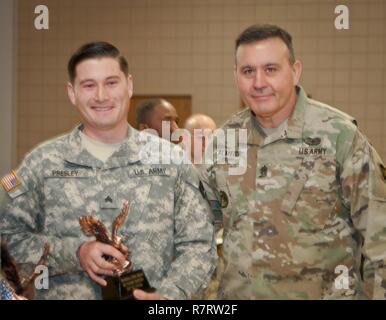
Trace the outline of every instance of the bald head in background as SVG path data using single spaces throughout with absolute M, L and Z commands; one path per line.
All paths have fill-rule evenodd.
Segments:
M 169 121 L 170 125 L 170 137 L 174 131 L 179 128 L 178 125 L 179 120 L 177 112 L 175 108 L 171 103 L 164 99 L 152 99 L 143 101 L 139 104 L 136 110 L 136 121 L 137 129 L 141 131 L 145 129 L 153 129 L 157 131 L 159 137 L 162 137 L 162 121 Z
M 194 114 L 186 120 L 184 128 L 190 131 L 191 137 L 191 147 L 190 149 L 191 159 L 194 164 L 198 164 L 201 163 L 203 153 L 204 153 L 207 141 L 208 141 L 210 136 L 216 128 L 216 124 L 214 120 L 210 117 L 206 115 L 202 114 Z

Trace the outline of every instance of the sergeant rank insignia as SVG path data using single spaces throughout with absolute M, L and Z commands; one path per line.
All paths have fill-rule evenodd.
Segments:
M 220 202 L 221 208 L 226 208 L 228 205 L 228 198 L 227 194 L 223 191 L 220 191 Z
M 0 182 L 7 193 L 8 192 L 12 190 L 21 184 L 20 180 L 15 171 L 13 170 L 8 174 L 3 177 L 0 181 Z

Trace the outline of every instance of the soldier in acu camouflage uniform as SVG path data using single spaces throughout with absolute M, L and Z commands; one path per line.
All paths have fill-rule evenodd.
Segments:
M 68 92 L 71 102 L 79 109 L 83 122 L 69 133 L 42 144 L 27 155 L 17 170 L 4 177 L 2 184 L 12 200 L 0 220 L 1 232 L 9 238 L 10 251 L 17 261 L 27 267 L 38 259 L 45 242 L 52 244 L 49 259 L 49 290 L 38 290 L 38 299 L 91 299 L 100 298 L 100 289 L 97 283 L 106 284 L 101 275 L 112 275 L 116 266 L 104 259 L 104 255 L 114 256 L 123 265 L 125 256 L 113 247 L 87 238 L 82 233 L 78 220 L 81 215 L 95 215 L 111 230 L 111 224 L 119 212 L 124 200 L 128 200 L 130 204 L 128 218 L 119 231 L 124 237 L 124 243 L 129 248 L 134 270 L 142 267 L 151 285 L 157 289 L 157 293 L 146 293 L 140 290 L 135 291 L 135 296 L 140 299 L 186 299 L 206 285 L 213 271 L 216 257 L 213 224 L 210 209 L 199 190 L 199 180 L 191 165 L 162 164 L 153 162 L 152 147 L 175 148 L 169 142 L 145 133 L 140 133 L 128 125 L 127 116 L 132 89 L 132 79 L 128 72 L 127 63 L 114 46 L 104 42 L 85 44 L 72 57 L 68 66 L 70 78 Z
M 246 29 L 236 41 L 236 54 L 235 77 L 241 97 L 248 107 L 231 118 L 221 129 L 247 130 L 246 141 L 240 141 L 232 151 L 227 143 L 224 148 L 216 137 L 213 142 L 213 165 L 208 164 L 203 174 L 211 199 L 221 203 L 224 216 L 224 253 L 225 267 L 218 294 L 221 299 L 385 299 L 386 287 L 386 175 L 383 163 L 364 135 L 359 131 L 353 118 L 329 106 L 308 98 L 303 88 L 298 85 L 301 72 L 301 63 L 294 58 L 290 34 L 278 27 L 269 25 L 256 26 Z M 228 172 L 234 165 L 228 164 L 245 150 L 246 164 L 243 174 L 233 175 Z
M 9 300 L 13 298 L 14 294 L 9 284 L 6 279 L 5 274 L 4 276 L 2 270 L 0 270 L 0 300 Z M 1 189 L 0 187 L 0 217 L 5 211 L 5 209 L 8 204 L 10 200 L 9 196 L 7 194 L 2 187 Z M 0 259 L 0 265 L 2 265 L 1 260 L 1 256 Z

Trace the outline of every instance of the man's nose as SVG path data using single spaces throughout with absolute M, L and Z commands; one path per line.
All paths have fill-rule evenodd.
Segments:
M 96 99 L 99 101 L 103 101 L 107 99 L 108 98 L 108 94 L 106 90 L 103 85 L 99 85 L 97 91 Z
M 261 70 L 258 70 L 254 79 L 254 86 L 256 89 L 260 89 L 266 87 L 267 85 L 266 77 L 265 73 Z

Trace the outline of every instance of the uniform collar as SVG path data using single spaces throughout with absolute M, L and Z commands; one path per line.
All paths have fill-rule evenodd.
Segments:
M 296 86 L 297 98 L 296 103 L 293 114 L 291 116 L 288 120 L 287 133 L 287 138 L 296 139 L 301 139 L 304 125 L 304 121 L 306 106 L 308 100 L 305 90 L 300 86 Z
M 108 169 L 112 168 L 125 166 L 130 163 L 134 163 L 140 160 L 139 154 L 138 137 L 138 132 L 129 125 L 126 139 L 123 142 L 120 148 L 104 163 L 90 154 L 89 152 L 82 147 L 81 138 L 80 133 L 84 126 L 80 124 L 71 131 L 68 137 L 65 155 L 65 160 L 70 163 L 83 166 Z
M 248 136 L 248 140 L 247 140 L 249 145 L 261 145 L 264 139 L 264 134 L 259 125 L 255 117 L 254 113 L 250 110 L 250 117 L 247 118 L 243 125 L 243 127 L 247 129 Z

